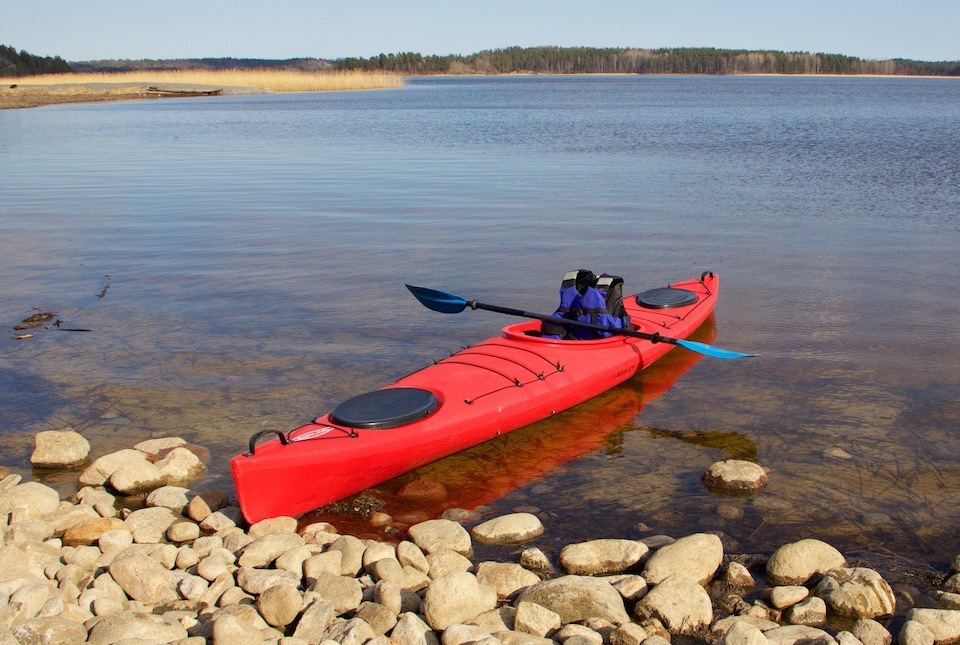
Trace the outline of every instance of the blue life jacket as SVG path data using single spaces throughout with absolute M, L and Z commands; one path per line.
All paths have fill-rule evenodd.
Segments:
M 612 332 L 591 329 L 575 325 L 563 325 L 562 320 L 576 320 L 621 329 L 631 324 L 622 304 L 622 278 L 605 274 L 597 278 L 590 270 L 577 270 L 565 273 L 560 290 L 560 307 L 551 315 L 558 319 L 558 323 L 544 322 L 541 329 L 541 336 L 546 338 L 583 340 L 610 337 Z

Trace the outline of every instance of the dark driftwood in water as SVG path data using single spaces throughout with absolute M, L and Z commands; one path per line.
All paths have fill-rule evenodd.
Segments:
M 56 315 L 54 313 L 46 312 L 42 312 L 31 315 L 12 328 L 17 331 L 37 328 L 44 325 Z

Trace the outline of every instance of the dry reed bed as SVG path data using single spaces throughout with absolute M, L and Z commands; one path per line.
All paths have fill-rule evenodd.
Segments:
M 142 97 L 146 87 L 155 86 L 195 87 L 199 89 L 241 88 L 249 91 L 286 92 L 343 91 L 369 89 L 388 89 L 402 87 L 405 83 L 404 77 L 396 73 L 351 71 L 337 72 L 316 72 L 293 70 L 231 69 L 225 70 L 137 71 L 133 72 L 82 74 L 65 74 L 0 78 L 0 107 L 27 107 L 52 103 L 137 98 Z

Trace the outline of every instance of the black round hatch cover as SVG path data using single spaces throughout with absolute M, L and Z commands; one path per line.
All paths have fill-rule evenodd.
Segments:
M 433 393 L 427 390 L 401 387 L 381 389 L 356 396 L 346 400 L 337 405 L 331 414 L 331 420 L 338 424 L 353 428 L 376 429 L 387 429 L 402 426 L 427 417 L 439 408 L 439 401 Z
M 641 293 L 636 296 L 636 303 L 644 307 L 655 309 L 668 309 L 692 305 L 698 301 L 697 294 L 687 290 L 667 287 L 665 288 L 657 288 L 648 290 Z

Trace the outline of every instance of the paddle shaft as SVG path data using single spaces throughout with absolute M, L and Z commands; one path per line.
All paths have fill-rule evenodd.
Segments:
M 663 342 L 675 345 L 681 344 L 678 339 L 662 336 L 658 333 L 651 333 L 641 332 L 631 329 L 617 328 L 581 321 L 562 318 L 511 308 L 486 304 L 473 300 L 466 303 L 470 308 L 475 310 L 479 309 L 512 316 L 529 318 L 560 325 L 572 325 L 606 332 L 616 335 L 622 335 L 644 339 L 654 343 Z

